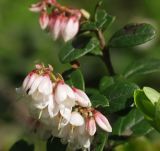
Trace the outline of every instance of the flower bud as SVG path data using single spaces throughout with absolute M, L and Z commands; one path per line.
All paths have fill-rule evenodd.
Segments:
M 86 94 L 86 93 L 79 89 L 75 88 L 73 88 L 74 93 L 76 98 L 77 103 L 81 106 L 84 107 L 90 107 L 91 105 L 91 104 L 90 100 Z
M 41 12 L 45 7 L 44 3 L 40 2 L 39 2 L 35 4 L 32 4 L 30 8 L 29 9 L 30 11 L 35 12 Z
M 89 135 L 93 136 L 95 134 L 96 130 L 96 125 L 95 121 L 93 117 L 89 118 L 88 117 L 86 124 L 86 130 L 88 131 Z
M 41 12 L 41 14 L 39 20 L 40 25 L 43 30 L 48 26 L 49 21 L 49 17 L 46 11 L 45 11 Z
M 97 111 L 95 111 L 94 117 L 96 122 L 100 128 L 101 128 L 107 132 L 112 132 L 112 128 L 108 120 L 104 115 Z
M 65 27 L 62 32 L 62 36 L 65 42 L 66 42 L 74 38 L 74 36 L 78 33 L 79 27 L 79 21 L 76 16 L 71 16 L 68 20 Z

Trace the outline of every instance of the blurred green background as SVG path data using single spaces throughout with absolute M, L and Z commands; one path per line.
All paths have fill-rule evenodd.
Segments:
M 28 11 L 29 5 L 37 1 L 29 0 L 24 1 L 20 0 L 0 0 L 0 74 L 0 141 L 0 151 L 7 151 L 15 141 L 21 138 L 30 138 L 29 130 L 24 130 L 26 126 L 26 114 L 25 107 L 21 105 L 21 102 L 17 101 L 17 97 L 15 92 L 15 88 L 20 86 L 24 77 L 33 67 L 35 61 L 43 62 L 47 64 L 52 64 L 57 72 L 62 72 L 70 67 L 67 65 L 61 64 L 58 59 L 58 53 L 62 46 L 62 42 L 54 42 L 49 34 L 42 31 L 40 28 L 38 21 L 38 15 Z M 116 16 L 116 20 L 112 26 L 108 30 L 105 34 L 106 40 L 117 30 L 127 23 L 138 22 L 144 22 L 151 23 L 157 30 L 157 39 L 149 43 L 134 48 L 120 49 L 111 49 L 112 62 L 117 73 L 122 73 L 129 63 L 139 58 L 146 57 L 153 57 L 160 58 L 160 40 L 159 36 L 160 30 L 159 31 L 160 23 L 160 0 L 104 0 L 104 4 L 103 6 L 109 14 Z M 87 86 L 97 86 L 98 82 L 102 75 L 107 74 L 107 71 L 103 63 L 98 59 L 94 57 L 84 57 L 80 60 L 81 64 L 81 68 L 85 77 Z M 131 143 L 124 146 L 120 146 L 116 148 L 116 151 L 128 150 L 137 151 L 156 151 L 160 150 L 160 143 L 159 136 L 155 131 L 155 134 L 149 137 L 157 141 L 151 141 L 145 138 L 139 138 L 135 140 L 131 140 Z M 92 14 L 94 10 L 97 0 L 58 0 L 63 4 L 69 6 L 80 8 L 84 8 Z M 159 77 L 160 73 L 156 73 L 148 76 L 137 77 L 134 81 L 138 82 L 140 86 L 146 85 L 160 90 L 160 79 Z M 43 151 L 43 149 L 39 147 L 37 151 Z M 33 141 L 38 141 L 32 137 Z M 140 147 L 133 147 L 138 146 Z

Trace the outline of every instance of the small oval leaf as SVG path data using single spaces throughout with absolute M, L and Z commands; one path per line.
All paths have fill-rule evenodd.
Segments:
M 155 38 L 156 32 L 154 28 L 149 24 L 143 23 L 139 24 L 131 24 L 127 25 L 115 33 L 112 37 L 109 42 L 109 47 L 114 48 L 130 47 L 142 44 L 151 40 L 154 38 Z
M 71 42 L 66 43 L 64 49 L 63 47 L 59 54 L 59 58 L 62 63 L 68 63 L 74 60 L 78 59 L 83 56 L 90 52 L 94 49 L 99 46 L 99 42 L 96 38 L 92 38 L 89 36 L 79 36 L 78 38 L 71 43 Z
M 160 93 L 155 90 L 152 88 L 148 87 L 144 87 L 143 90 L 148 99 L 154 104 L 157 102 L 158 102 L 158 101 L 160 98 Z

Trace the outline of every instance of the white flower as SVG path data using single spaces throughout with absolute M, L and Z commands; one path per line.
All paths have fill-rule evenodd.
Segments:
M 75 106 L 75 96 L 73 90 L 66 84 L 62 81 L 61 81 L 59 82 L 58 82 L 56 86 L 54 95 L 55 99 L 55 100 L 59 106 L 60 113 L 63 118 L 64 118 L 63 122 L 65 122 L 62 124 L 66 125 L 70 119 L 71 114 L 72 110 L 72 107 Z
M 73 88 L 73 90 L 75 94 L 76 100 L 79 105 L 83 107 L 90 107 L 91 105 L 91 104 L 90 100 L 86 94 L 86 93 L 79 89 L 75 88 Z
M 72 37 L 76 37 L 74 36 L 78 33 L 79 27 L 79 19 L 75 16 L 71 16 L 68 20 L 65 27 L 64 28 L 62 32 L 62 36 L 65 42 L 66 42 L 70 40 L 74 38 Z

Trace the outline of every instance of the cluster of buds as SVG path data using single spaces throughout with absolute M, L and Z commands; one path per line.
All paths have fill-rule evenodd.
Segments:
M 69 41 L 70 40 L 78 33 L 80 21 L 82 14 L 80 10 L 76 9 L 72 9 L 62 6 L 54 0 L 40 0 L 42 1 L 31 5 L 30 10 L 31 11 L 40 13 L 40 16 L 39 21 L 40 25 L 43 30 L 47 28 L 51 33 L 53 37 L 55 40 L 60 37 L 62 37 L 65 42 Z
M 101 113 L 94 108 L 92 106 L 91 102 L 89 98 L 85 92 L 77 88 L 68 86 L 63 79 L 60 74 L 54 75 L 52 66 L 46 67 L 40 64 L 37 64 L 35 69 L 28 74 L 24 80 L 21 89 L 30 99 L 28 103 L 31 108 L 32 112 L 36 110 L 40 114 L 36 117 L 39 119 L 39 122 L 46 126 L 51 132 L 51 134 L 55 137 L 61 138 L 62 141 L 70 144 L 74 150 L 81 148 L 86 148 L 86 149 L 90 148 L 91 142 L 93 137 L 96 132 L 96 124 L 106 132 L 111 132 L 112 129 L 106 117 Z

